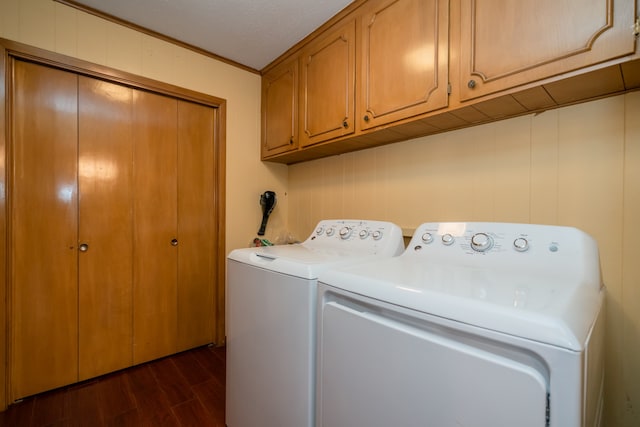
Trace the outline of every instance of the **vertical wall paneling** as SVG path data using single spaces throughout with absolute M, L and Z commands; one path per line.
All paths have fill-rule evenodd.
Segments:
M 78 12 L 74 9 L 62 7 L 56 3 L 55 6 L 55 25 L 54 29 L 55 33 L 55 51 L 69 56 L 73 56 L 77 55 L 77 46 L 76 41 L 78 38 L 77 33 L 78 29 L 77 22 Z M 72 23 L 75 25 L 65 25 L 68 23 Z
M 0 192 L 0 274 L 4 275 L 4 280 L 0 279 L 0 310 L 3 314 L 0 317 L 0 411 L 5 407 L 7 400 L 7 345 L 8 322 L 9 315 L 7 302 L 8 298 L 8 290 L 9 286 L 6 280 L 7 264 L 8 259 L 7 254 L 7 197 L 6 190 Z M 5 104 L 6 94 L 5 76 L 6 72 L 5 63 L 7 59 L 5 49 L 0 45 L 0 187 L 6 189 L 8 177 L 7 174 L 7 133 L 8 125 L 5 121 L 7 108 Z
M 504 222 L 530 222 L 530 196 L 531 154 L 530 150 L 531 142 L 531 130 L 532 123 L 531 116 L 524 116 L 511 120 L 501 121 L 494 124 L 494 137 L 493 150 L 495 158 L 492 166 L 493 174 L 493 187 L 496 194 L 494 196 L 492 220 Z M 508 175 L 511 179 L 502 179 Z
M 618 396 L 625 401 L 625 419 L 619 424 L 627 426 L 640 425 L 640 364 L 637 359 L 640 354 L 640 293 L 640 251 L 638 247 L 640 240 L 640 185 L 640 122 L 638 118 L 640 111 L 640 91 L 624 95 L 625 109 L 624 138 L 625 142 L 624 171 L 624 218 L 622 242 L 622 279 L 621 306 L 617 308 L 623 314 L 622 324 L 621 341 L 615 349 L 622 348 L 621 354 L 622 380 L 613 390 L 622 390 L 626 396 Z M 618 400 L 610 403 L 616 409 Z M 608 352 L 606 357 L 611 357 Z M 616 395 L 622 394 L 617 391 Z
M 531 222 L 541 224 L 554 224 L 558 222 L 558 123 L 559 110 L 551 110 L 533 116 L 531 128 L 531 169 L 530 190 Z
M 636 219 L 640 217 L 640 130 L 637 118 L 640 114 L 640 91 L 625 95 L 412 140 L 404 142 L 290 166 L 290 216 L 306 220 L 291 221 L 293 232 L 304 236 L 311 231 L 305 224 L 320 220 L 326 211 L 313 209 L 325 173 L 342 174 L 330 178 L 332 192 L 344 198 L 343 206 L 331 202 L 331 214 L 336 217 L 363 217 L 390 220 L 409 230 L 426 221 L 498 221 L 569 225 L 583 229 L 598 240 L 604 281 L 607 287 L 607 325 L 604 426 L 636 427 L 640 416 L 640 362 L 637 357 L 640 347 L 640 252 L 637 244 L 640 234 Z M 384 209 L 375 208 L 371 202 L 377 199 Z

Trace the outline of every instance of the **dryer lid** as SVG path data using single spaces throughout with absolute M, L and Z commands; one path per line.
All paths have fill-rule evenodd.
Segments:
M 319 282 L 374 299 L 471 325 L 576 351 L 584 350 L 588 335 L 602 305 L 604 292 L 599 283 L 586 283 L 589 277 L 580 277 L 573 281 L 564 276 L 560 280 L 541 271 L 537 274 L 520 275 L 508 269 L 484 269 L 476 267 L 441 263 L 425 260 L 419 263 L 407 255 L 324 272 L 319 276 Z

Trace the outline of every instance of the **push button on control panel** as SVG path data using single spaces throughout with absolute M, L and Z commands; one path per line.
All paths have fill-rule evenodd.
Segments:
M 516 251 L 521 252 L 527 251 L 529 248 L 529 244 L 527 240 L 527 239 L 520 237 L 521 238 L 516 238 L 513 243 L 513 246 Z
M 455 240 L 452 234 L 448 233 L 445 234 L 441 236 L 443 237 L 441 239 L 443 244 L 447 246 L 453 245 L 452 244 L 456 241 Z

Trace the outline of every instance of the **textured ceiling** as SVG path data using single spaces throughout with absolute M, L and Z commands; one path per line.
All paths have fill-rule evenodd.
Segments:
M 96 10 L 144 28 L 164 35 L 257 70 L 261 69 L 347 6 L 353 0 L 74 0 L 70 2 Z

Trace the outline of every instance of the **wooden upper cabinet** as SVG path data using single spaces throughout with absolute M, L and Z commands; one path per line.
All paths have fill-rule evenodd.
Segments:
M 360 51 L 359 76 L 359 120 L 361 129 L 367 129 L 442 108 L 448 106 L 448 54 L 449 8 L 447 0 L 373 0 L 367 4 L 361 18 L 362 46 Z
M 355 92 L 355 21 L 352 20 L 308 45 L 301 55 L 301 88 L 300 139 L 302 147 L 350 134 L 354 132 Z
M 299 71 L 298 64 L 298 57 L 292 60 L 285 62 L 262 76 L 262 158 L 286 152 L 298 148 L 298 75 Z
M 635 17 L 633 0 L 532 0 L 510 1 L 488 0 L 461 0 L 460 15 L 460 97 L 463 101 L 543 79 L 582 68 L 615 58 L 631 54 L 636 50 L 632 28 Z

